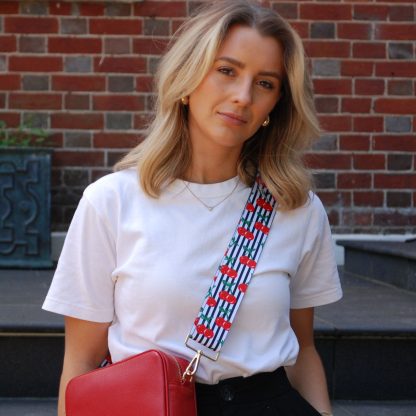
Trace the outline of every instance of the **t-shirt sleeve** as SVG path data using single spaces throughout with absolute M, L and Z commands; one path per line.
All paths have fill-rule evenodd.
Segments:
M 334 247 L 327 215 L 323 206 L 318 197 L 314 195 L 311 200 L 310 215 L 305 230 L 305 235 L 301 252 L 299 265 L 297 271 L 291 278 L 290 286 L 291 294 L 291 308 L 296 309 L 319 306 L 337 301 L 342 297 L 342 291 L 339 278 L 335 256 Z
M 111 322 L 114 314 L 113 296 L 114 284 L 112 272 L 115 268 L 115 241 L 113 233 L 103 217 L 99 215 L 84 193 L 75 213 L 67 234 L 52 283 L 43 305 L 43 309 L 68 316 L 96 322 Z

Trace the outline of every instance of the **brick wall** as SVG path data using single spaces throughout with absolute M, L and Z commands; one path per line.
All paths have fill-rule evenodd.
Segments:
M 54 145 L 52 213 L 53 230 L 65 230 L 83 190 L 87 184 L 110 171 L 114 162 L 141 138 L 142 129 L 151 104 L 151 81 L 158 59 L 169 37 L 185 17 L 199 3 L 191 1 L 100 1 L 96 2 L 80 1 L 0 1 L 0 118 L 10 126 L 15 126 L 30 117 L 35 123 L 51 132 Z M 327 208 L 334 232 L 397 233 L 416 232 L 416 116 L 415 1 L 346 0 L 342 1 L 269 1 L 267 2 L 290 21 L 303 38 L 311 63 L 317 107 L 324 134 L 308 158 L 309 165 L 316 170 L 318 192 Z

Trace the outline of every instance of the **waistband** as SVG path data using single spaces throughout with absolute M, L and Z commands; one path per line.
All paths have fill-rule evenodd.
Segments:
M 221 399 L 225 401 L 229 401 L 238 400 L 239 402 L 252 401 L 254 397 L 258 400 L 279 396 L 285 394 L 292 389 L 292 388 L 287 378 L 286 373 L 283 367 L 280 367 L 272 372 L 259 373 L 248 377 L 238 377 L 221 380 L 219 383 L 213 385 L 196 383 L 196 393 L 199 401 L 211 401 L 217 399 Z

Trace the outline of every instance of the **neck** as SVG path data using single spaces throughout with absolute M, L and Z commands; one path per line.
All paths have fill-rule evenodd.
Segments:
M 240 149 L 225 148 L 223 152 L 213 152 L 211 151 L 203 152 L 200 148 L 198 152 L 193 149 L 191 163 L 189 167 L 186 171 L 183 178 L 186 181 L 203 184 L 216 183 L 222 182 L 237 176 L 237 166 L 240 153 Z

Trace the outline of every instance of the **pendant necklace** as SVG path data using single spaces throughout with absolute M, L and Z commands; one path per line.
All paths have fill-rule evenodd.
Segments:
M 193 197 L 199 201 L 202 205 L 210 211 L 211 211 L 215 208 L 221 204 L 231 196 L 237 188 L 237 187 L 239 183 L 239 182 L 238 178 L 234 187 L 230 193 L 224 197 L 224 198 L 214 205 L 209 205 L 207 204 L 192 191 L 189 185 L 191 183 L 183 181 L 185 185 L 185 186 Z

